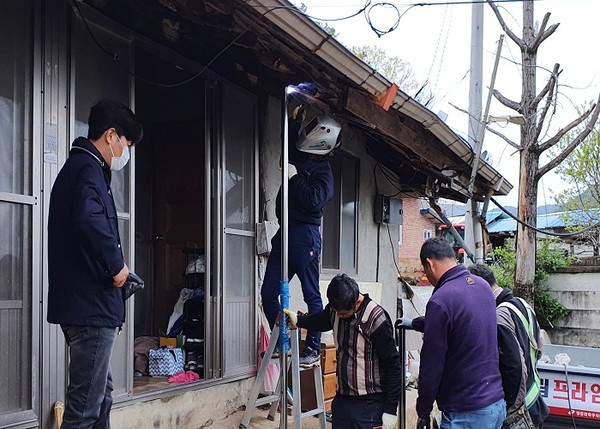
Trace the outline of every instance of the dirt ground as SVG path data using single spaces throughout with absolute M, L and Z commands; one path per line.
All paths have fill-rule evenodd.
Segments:
M 254 413 L 248 429 L 278 429 L 280 422 L 280 415 L 276 414 L 274 422 L 267 419 L 268 410 L 261 409 L 257 409 Z M 240 410 L 235 413 L 222 420 L 215 421 L 198 429 L 238 429 L 243 415 L 243 410 Z M 407 413 L 406 428 L 412 428 L 416 426 L 416 422 L 415 403 L 417 395 L 416 389 L 407 390 L 407 396 L 406 405 Z M 302 421 L 302 429 L 320 429 L 319 419 L 312 417 L 308 417 Z M 293 421 L 291 415 L 288 418 L 288 429 L 293 429 Z M 327 422 L 327 429 L 332 429 L 331 423 Z

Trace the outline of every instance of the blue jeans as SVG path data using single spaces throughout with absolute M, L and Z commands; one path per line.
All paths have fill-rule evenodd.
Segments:
M 442 418 L 441 429 L 500 429 L 506 417 L 506 404 L 503 398 L 495 403 L 481 409 L 465 412 L 442 412 Z
M 291 280 L 295 274 L 300 280 L 304 301 L 307 305 L 310 315 L 323 310 L 319 284 L 319 265 L 321 246 L 321 239 L 319 225 L 302 225 L 289 228 L 288 235 L 289 250 L 288 259 L 288 279 Z M 279 301 L 281 274 L 281 236 L 279 230 L 272 239 L 272 248 L 268 261 L 261 292 L 263 310 L 272 330 L 278 314 L 282 309 Z M 320 350 L 320 341 L 321 333 L 309 331 L 306 338 L 305 344 L 315 350 Z
M 61 326 L 65 339 L 69 347 L 69 384 L 67 389 L 64 414 L 61 429 L 105 429 L 110 428 L 110 412 L 112 404 L 112 394 L 113 387 L 110 366 L 110 360 L 117 330 L 113 328 L 86 326 Z
M 333 398 L 331 411 L 332 417 L 332 429 L 371 429 L 382 425 L 382 417 L 385 405 L 384 401 L 371 398 L 361 397 L 352 397 L 337 395 Z

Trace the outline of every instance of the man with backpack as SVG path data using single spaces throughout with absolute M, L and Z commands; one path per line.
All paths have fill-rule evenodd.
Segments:
M 507 416 L 502 429 L 541 428 L 544 420 L 548 417 L 549 411 L 540 394 L 540 379 L 537 369 L 537 362 L 541 354 L 542 345 L 539 326 L 534 311 L 526 301 L 513 295 L 511 290 L 507 288 L 502 288 L 497 284 L 493 271 L 487 265 L 477 264 L 467 268 L 471 273 L 482 278 L 488 282 L 496 299 L 497 326 L 500 370 L 507 409 Z

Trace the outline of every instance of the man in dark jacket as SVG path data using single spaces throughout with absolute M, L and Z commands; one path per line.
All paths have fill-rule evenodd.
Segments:
M 337 369 L 337 380 L 336 395 L 332 403 L 333 429 L 371 429 L 378 426 L 384 429 L 395 429 L 397 425 L 397 408 L 402 386 L 402 377 L 400 359 L 393 336 L 392 322 L 387 312 L 366 294 L 360 294 L 357 282 L 344 273 L 333 278 L 328 287 L 327 294 L 329 302 L 323 311 L 300 316 L 295 313 L 284 310 L 289 317 L 292 325 L 322 332 L 332 330 L 335 338 Z
M 528 410 L 531 419 L 536 428 L 541 428 L 544 421 L 549 415 L 549 410 L 540 394 L 540 380 L 537 368 L 537 362 L 541 354 L 542 344 L 539 325 L 532 308 L 524 300 L 514 297 L 510 289 L 504 289 L 498 286 L 494 273 L 488 265 L 476 264 L 468 268 L 471 273 L 484 279 L 489 284 L 496 299 L 498 332 L 498 342 L 500 366 L 508 416 L 507 421 L 519 418 L 523 406 Z M 509 423 L 505 427 L 512 427 Z
M 290 150 L 288 212 L 289 226 L 288 230 L 289 246 L 289 255 L 288 280 L 297 275 L 300 281 L 304 300 L 310 313 L 316 313 L 323 309 L 319 285 L 319 265 L 321 246 L 320 226 L 324 207 L 333 198 L 334 186 L 332 171 L 328 159 L 329 154 L 339 145 L 340 125 L 330 117 L 319 115 L 314 118 L 298 132 L 301 120 L 294 121 L 290 129 Z M 281 236 L 279 230 L 272 239 L 272 248 L 268 261 L 261 292 L 263 309 L 272 330 L 278 314 L 281 310 L 279 299 L 281 275 Z M 300 365 L 310 365 L 319 359 L 320 343 L 320 332 L 309 331 L 306 338 L 304 350 L 300 353 Z M 281 218 L 281 189 L 277 195 L 276 206 L 277 217 Z M 278 357 L 279 347 L 272 357 Z
M 435 287 L 426 307 L 426 317 L 417 321 L 423 323 L 424 334 L 419 373 L 419 393 L 416 408 L 419 419 L 417 429 L 428 428 L 434 400 L 442 412 L 441 429 L 500 429 L 506 415 L 504 398 L 498 360 L 496 318 L 494 297 L 486 282 L 470 273 L 463 265 L 457 265 L 453 249 L 447 240 L 437 237 L 429 239 L 423 243 L 420 254 L 421 263 L 430 282 Z
M 112 397 L 112 380 L 110 370 L 110 359 L 117 329 L 122 326 L 125 310 L 121 288 L 127 279 L 129 271 L 124 261 L 118 229 L 117 213 L 110 187 L 111 171 L 121 170 L 129 161 L 129 147 L 142 138 L 142 127 L 128 107 L 120 103 L 102 99 L 90 109 L 88 138 L 79 137 L 73 142 L 69 157 L 60 171 L 53 186 L 50 199 L 48 226 L 48 261 L 49 281 L 47 321 L 60 325 L 69 348 L 69 380 L 62 429 L 81 428 L 108 428 Z

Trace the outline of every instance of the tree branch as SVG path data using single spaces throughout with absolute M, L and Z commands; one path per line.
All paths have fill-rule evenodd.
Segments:
M 506 106 L 514 110 L 519 113 L 522 113 L 521 105 L 519 103 L 509 99 L 501 94 L 499 91 L 494 89 L 492 93 L 495 98 L 501 103 Z
M 556 31 L 556 30 L 560 24 L 558 23 L 551 26 L 546 31 L 545 28 L 551 15 L 548 11 L 544 17 L 538 33 L 530 49 L 531 49 L 532 53 L 536 51 L 541 43 Z
M 592 123 L 588 123 L 580 135 L 584 133 L 587 128 L 592 129 L 598 116 L 597 110 L 600 105 L 600 97 L 599 102 L 594 104 L 585 112 L 566 126 L 558 131 L 557 134 L 552 137 L 545 142 L 540 144 L 538 148 L 538 153 L 542 154 L 541 153 L 550 148 L 559 142 L 565 134 L 575 127 L 581 123 L 594 111 L 595 116 L 596 118 L 592 117 L 591 119 Z M 589 130 L 585 135 L 584 138 L 589 134 Z
M 507 137 L 501 133 L 486 125 L 486 129 L 493 134 L 497 135 L 498 136 L 504 140 L 505 142 L 519 151 L 521 150 L 521 146 L 515 143 Z
M 533 138 L 532 136 L 533 141 L 537 141 L 540 135 L 543 128 L 545 118 L 551 106 L 554 93 L 554 89 L 556 85 L 558 78 L 558 73 L 559 65 L 557 62 L 554 67 L 553 71 L 547 83 L 544 88 L 536 98 L 533 104 L 536 108 L 544 94 L 547 94 L 546 103 L 538 119 L 538 123 Z
M 540 146 L 540 149 L 546 150 L 558 141 L 569 130 L 584 120 L 587 116 L 591 115 L 585 127 L 579 135 L 556 157 L 538 170 L 536 174 L 536 179 L 539 180 L 544 175 L 560 164 L 589 134 L 592 131 L 600 113 L 600 95 L 598 101 L 585 113 L 562 130 L 554 137 L 547 142 Z M 549 142 L 557 138 L 558 138 L 556 142 Z
M 496 5 L 490 0 L 486 1 L 490 6 L 495 14 L 502 28 L 509 37 L 519 46 L 522 51 L 526 51 L 527 47 L 522 39 L 515 35 L 508 27 L 506 23 L 502 17 Z
M 536 108 L 541 101 L 544 96 L 549 92 L 551 98 L 553 91 L 551 91 L 555 85 L 559 74 L 560 74 L 558 70 L 560 66 L 557 62 L 554 66 L 553 70 L 548 81 L 544 87 L 540 92 L 534 99 L 532 103 L 532 107 Z

